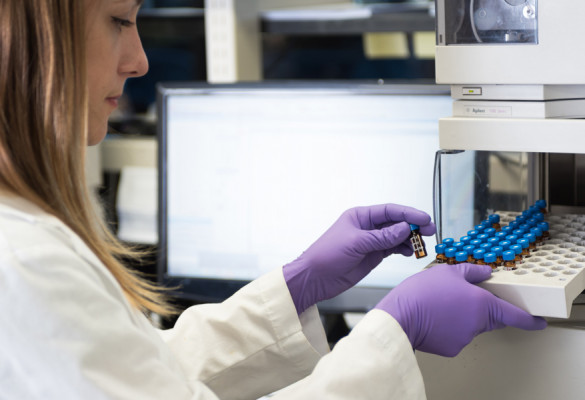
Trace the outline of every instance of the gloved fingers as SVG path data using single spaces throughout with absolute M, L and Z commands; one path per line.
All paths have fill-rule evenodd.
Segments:
M 370 223 L 374 226 L 378 226 L 389 223 L 403 221 L 421 226 L 429 225 L 431 218 L 427 213 L 411 207 L 393 204 L 381 204 L 368 207 L 361 207 L 357 209 L 358 215 L 361 222 L 364 216 L 368 218 Z
M 510 326 L 526 330 L 541 330 L 547 327 L 547 322 L 541 317 L 536 317 L 517 307 L 495 296 L 494 297 L 494 305 L 497 309 L 494 314 L 498 316 L 499 321 L 507 326 Z
M 479 265 L 466 263 L 462 263 L 454 266 L 457 271 L 465 278 L 467 282 L 475 284 L 483 281 L 487 279 L 491 276 L 492 270 L 490 266 L 486 265 Z
M 410 234 L 410 228 L 408 223 L 404 222 L 400 222 L 400 223 L 377 230 L 373 230 L 365 231 L 361 242 L 360 251 L 363 255 L 374 251 L 384 251 L 395 248 L 407 240 Z
M 426 236 L 431 236 L 435 234 L 436 232 L 436 227 L 434 223 L 433 222 L 430 222 L 426 225 L 418 226 L 420 227 L 419 232 L 420 230 L 421 235 Z
M 397 246 L 391 250 L 388 250 L 388 251 L 387 255 L 394 254 L 400 254 L 406 257 L 408 257 L 412 256 L 414 252 L 411 245 L 408 243 L 402 243 Z

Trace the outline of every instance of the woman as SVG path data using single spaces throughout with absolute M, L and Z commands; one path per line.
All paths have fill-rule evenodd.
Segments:
M 478 333 L 506 325 L 541 330 L 546 324 L 471 284 L 488 278 L 490 270 L 466 264 L 446 269 L 438 267 L 413 276 L 386 296 L 329 355 L 315 304 L 353 286 L 385 257 L 394 253 L 412 255 L 408 241 L 409 223 L 419 224 L 424 235 L 434 234 L 434 227 L 427 214 L 412 208 L 387 204 L 349 210 L 299 258 L 248 285 L 224 303 L 191 307 L 183 313 L 171 331 L 154 330 L 143 313 L 154 312 L 165 316 L 172 312 L 160 291 L 125 268 L 119 260 L 131 254 L 107 230 L 92 209 L 84 178 L 85 146 L 99 143 L 105 137 L 108 115 L 115 109 L 126 79 L 146 74 L 148 67 L 136 28 L 138 0 L 0 0 L 0 289 L 0 383 L 3 398 L 14 399 L 119 399 L 252 399 L 285 387 L 274 398 L 397 399 L 425 398 L 424 388 L 412 349 L 454 356 Z

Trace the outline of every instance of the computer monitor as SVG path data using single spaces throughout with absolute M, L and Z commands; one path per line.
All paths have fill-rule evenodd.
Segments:
M 438 118 L 452 114 L 449 88 L 430 84 L 404 84 L 297 82 L 260 82 L 234 84 L 174 83 L 158 85 L 159 183 L 159 280 L 165 285 L 180 285 L 175 295 L 195 302 L 216 302 L 225 299 L 248 282 L 295 259 L 319 237 L 347 208 L 391 202 L 413 206 L 433 214 L 433 164 L 438 145 Z M 392 255 L 354 288 L 336 298 L 319 304 L 321 309 L 331 311 L 365 311 L 373 307 L 382 296 L 408 276 L 423 269 L 433 259 L 435 238 L 426 238 L 429 257 L 421 259 Z

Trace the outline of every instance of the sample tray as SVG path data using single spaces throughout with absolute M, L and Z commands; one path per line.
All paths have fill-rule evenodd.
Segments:
M 585 215 L 565 214 L 563 215 L 551 215 L 546 218 L 549 223 L 551 239 L 545 242 L 528 258 L 513 271 L 506 271 L 501 267 L 494 271 L 489 279 L 478 285 L 499 297 L 523 309 L 533 315 L 546 317 L 569 318 L 573 301 L 585 288 Z M 506 223 L 505 213 L 499 213 L 502 217 L 502 222 Z

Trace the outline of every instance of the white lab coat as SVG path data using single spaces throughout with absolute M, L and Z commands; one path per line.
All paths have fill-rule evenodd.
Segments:
M 383 311 L 373 310 L 329 354 L 317 310 L 314 306 L 298 317 L 280 269 L 258 279 L 221 304 L 193 306 L 184 312 L 173 329 L 162 331 L 155 329 L 143 315 L 132 309 L 112 275 L 76 235 L 58 220 L 21 199 L 0 197 L 0 399 L 129 399 L 134 400 L 167 399 L 253 399 L 287 386 L 274 395 L 274 399 L 425 399 L 422 378 L 406 336 L 396 321 Z

